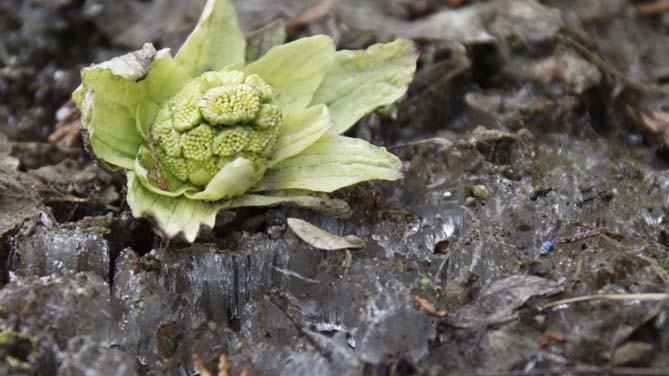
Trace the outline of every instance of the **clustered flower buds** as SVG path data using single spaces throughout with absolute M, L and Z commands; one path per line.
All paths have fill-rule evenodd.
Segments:
M 253 162 L 256 168 L 255 182 L 261 178 L 265 170 L 266 158 L 274 152 L 282 120 L 282 112 L 278 106 L 272 103 L 274 90 L 256 74 L 245 76 L 243 72 L 232 70 L 223 70 L 214 72 L 207 72 L 192 80 L 173 98 L 162 105 L 150 130 L 153 137 L 153 143 L 161 168 L 183 182 L 189 182 L 194 185 L 203 186 L 229 162 L 239 157 L 243 157 Z

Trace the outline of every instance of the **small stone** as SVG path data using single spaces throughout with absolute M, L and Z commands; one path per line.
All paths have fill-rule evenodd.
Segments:
M 533 136 L 529 129 L 525 128 L 521 128 L 516 132 L 517 136 L 524 140 L 532 140 L 533 138 Z
M 554 248 L 554 243 L 551 241 L 545 241 L 542 245 L 541 253 L 544 254 L 549 254 L 553 252 Z
M 217 323 L 213 321 L 210 321 L 206 324 L 208 325 L 208 329 L 212 332 L 216 332 L 218 331 L 218 327 Z
M 473 207 L 476 206 L 477 201 L 476 198 L 470 196 L 465 199 L 465 206 L 469 207 Z
M 486 200 L 488 199 L 490 194 L 489 193 L 488 189 L 483 185 L 477 185 L 472 188 L 472 195 L 478 199 L 482 200 Z
M 653 345 L 644 342 L 634 341 L 630 341 L 615 349 L 611 361 L 613 365 L 620 366 L 640 366 L 644 365 L 648 362 L 649 358 L 653 351 Z

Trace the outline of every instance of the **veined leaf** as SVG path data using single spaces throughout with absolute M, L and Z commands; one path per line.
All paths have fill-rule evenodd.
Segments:
M 334 43 L 330 37 L 320 35 L 301 39 L 287 44 L 274 47 L 258 60 L 243 68 L 246 74 L 257 74 L 274 88 L 277 104 L 281 107 L 285 114 L 291 114 L 302 110 L 307 107 L 326 73 L 330 68 L 335 58 L 335 48 Z
M 82 113 L 82 127 L 88 132 L 90 144 L 96 156 L 112 165 L 132 170 L 135 157 L 140 146 L 145 142 L 143 136 L 137 127 L 138 108 L 149 108 L 151 101 L 147 94 L 145 78 L 150 74 L 151 65 L 156 55 L 156 49 L 150 44 L 146 44 L 142 49 L 82 70 L 82 84 L 72 96 Z
M 234 199 L 215 202 L 189 199 L 185 196 L 171 197 L 158 194 L 150 191 L 142 184 L 133 172 L 127 172 L 128 186 L 127 201 L 135 217 L 148 217 L 152 219 L 166 236 L 171 238 L 182 234 L 187 241 L 191 242 L 195 240 L 202 225 L 213 228 L 218 210 L 244 207 L 263 206 L 271 206 L 283 204 L 290 204 L 316 210 L 328 215 L 344 217 L 350 215 L 350 209 L 346 203 L 340 200 L 297 194 L 275 195 L 245 195 Z
M 168 49 L 164 49 L 157 52 L 155 60 L 152 64 L 149 74 L 146 80 L 146 84 L 147 92 L 151 99 L 155 104 L 159 105 L 176 94 L 190 78 L 187 73 L 172 57 Z
M 348 217 L 352 214 L 350 208 L 346 202 L 341 200 L 327 197 L 322 197 L 311 195 L 295 193 L 289 193 L 279 194 L 273 195 L 249 194 L 227 201 L 224 205 L 225 208 L 253 207 L 262 207 L 286 204 L 312 209 L 329 216 L 338 217 Z
M 229 0 L 208 0 L 196 27 L 179 50 L 176 56 L 176 63 L 181 66 L 190 77 L 196 77 L 207 70 L 219 70 L 227 66 L 244 62 L 246 40 L 238 25 L 237 16 L 233 7 Z
M 418 56 L 412 41 L 399 39 L 390 43 L 374 45 L 363 51 L 350 51 L 346 50 L 337 52 L 335 62 L 313 97 L 310 105 L 327 104 L 334 124 L 329 133 L 340 134 L 346 131 L 362 117 L 379 107 L 391 104 L 404 95 L 413 77 Z
M 157 194 L 146 189 L 133 172 L 127 172 L 128 185 L 127 200 L 134 217 L 151 217 L 166 236 L 171 238 L 181 233 L 187 241 L 193 242 L 197 236 L 201 225 L 211 227 L 215 226 L 216 213 L 222 208 L 220 204 L 199 200 L 188 199 L 184 196 L 172 197 Z
M 211 180 L 207 185 L 204 190 L 194 193 L 186 191 L 185 196 L 191 199 L 200 200 L 215 201 L 240 195 L 246 192 L 251 185 L 255 170 L 252 162 L 244 158 L 237 158 L 224 166 Z
M 286 115 L 282 124 L 276 150 L 271 158 L 270 165 L 271 166 L 299 153 L 311 145 L 323 136 L 331 126 L 331 122 L 329 112 L 326 106 L 319 105 L 308 108 L 298 113 Z
M 255 191 L 297 189 L 324 192 L 331 192 L 343 187 L 370 180 L 395 180 L 401 178 L 401 161 L 383 148 L 372 145 L 363 140 L 335 135 L 325 135 L 311 146 L 296 156 L 287 159 L 270 168 L 261 181 L 251 190 Z

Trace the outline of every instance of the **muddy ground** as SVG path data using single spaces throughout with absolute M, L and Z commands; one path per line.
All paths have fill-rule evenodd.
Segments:
M 205 230 L 194 245 L 159 238 L 148 220 L 133 219 L 124 200 L 124 176 L 104 169 L 86 153 L 67 101 L 79 82 L 78 69 L 150 43 L 176 49 L 194 24 L 204 1 L 154 0 L 0 0 L 0 375 L 188 375 L 218 372 L 221 353 L 228 357 L 219 375 L 543 375 L 556 374 L 669 375 L 669 84 L 669 9 L 663 1 L 588 0 L 552 1 L 340 0 L 336 2 L 300 0 L 236 0 L 242 26 L 248 33 L 282 16 L 287 22 L 290 39 L 317 33 L 331 34 L 342 48 L 359 48 L 400 36 L 414 39 L 422 49 L 418 72 L 407 97 L 396 105 L 368 116 L 350 133 L 385 146 L 403 159 L 408 176 L 402 181 L 364 184 L 335 193 L 352 204 L 353 217 L 340 220 L 297 208 L 246 209 L 221 214 L 215 229 Z M 288 217 L 301 218 L 338 235 L 356 234 L 367 242 L 364 249 L 322 252 L 303 242 L 286 225 Z

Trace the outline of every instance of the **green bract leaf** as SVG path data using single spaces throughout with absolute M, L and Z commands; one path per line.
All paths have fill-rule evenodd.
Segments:
M 136 112 L 136 129 L 140 134 L 144 140 L 148 140 L 149 136 L 149 128 L 150 124 L 154 121 L 159 108 L 157 104 L 150 102 L 145 102 L 137 106 Z
M 193 78 L 208 70 L 219 70 L 229 65 L 244 63 L 245 47 L 245 37 L 239 28 L 235 11 L 229 0 L 208 0 L 198 23 L 176 55 L 176 62 Z
M 244 158 L 238 158 L 226 164 L 211 180 L 203 191 L 195 193 L 186 192 L 186 197 L 196 200 L 202 200 L 215 201 L 240 195 L 246 192 L 251 186 L 255 170 L 252 162 Z
M 362 140 L 335 135 L 325 135 L 314 144 L 299 154 L 283 161 L 270 168 L 264 177 L 252 190 L 256 191 L 271 190 L 298 189 L 325 192 L 329 192 L 364 181 L 377 179 L 386 180 L 395 180 L 401 178 L 401 161 L 395 156 L 382 148 L 374 146 Z
M 201 225 L 214 227 L 217 212 L 221 209 L 221 205 L 205 201 L 188 199 L 184 196 L 172 197 L 157 194 L 146 189 L 133 172 L 129 171 L 127 175 L 128 183 L 127 201 L 135 217 L 150 217 L 154 219 L 161 230 L 170 238 L 182 233 L 187 241 L 193 242 L 197 236 Z
M 349 217 L 351 214 L 350 208 L 346 202 L 338 199 L 334 199 L 327 197 L 318 197 L 310 195 L 300 194 L 268 195 L 248 194 L 229 201 L 225 204 L 225 208 L 254 207 L 258 207 L 273 206 L 283 204 L 290 204 L 315 210 L 329 216 L 340 217 Z
M 90 144 L 96 156 L 115 166 L 132 170 L 138 149 L 145 141 L 137 126 L 138 108 L 148 108 L 151 102 L 146 90 L 145 81 L 140 81 L 147 77 L 157 52 L 151 44 L 146 44 L 142 49 L 82 70 L 82 84 L 74 94 L 73 98 L 82 112 L 81 122 L 84 129 L 88 132 Z
M 146 189 L 133 172 L 127 172 L 128 186 L 127 201 L 135 217 L 148 217 L 154 220 L 167 237 L 172 238 L 180 234 L 189 242 L 193 242 L 196 238 L 201 226 L 214 227 L 218 210 L 245 207 L 273 206 L 283 204 L 291 204 L 316 210 L 330 216 L 343 217 L 351 216 L 350 209 L 347 203 L 341 200 L 324 197 L 318 197 L 301 194 L 269 195 L 246 195 L 231 200 L 216 202 L 189 199 L 184 196 L 178 197 L 170 197 L 154 193 Z
M 324 135 L 331 126 L 331 122 L 329 112 L 326 106 L 322 105 L 317 105 L 304 110 L 298 113 L 286 116 L 283 123 L 278 141 L 276 150 L 273 155 L 269 166 L 271 166 L 297 154 L 311 145 Z
M 335 54 L 334 43 L 330 37 L 324 36 L 315 36 L 313 37 L 303 38 L 293 42 L 272 48 L 268 53 L 258 60 L 245 67 L 244 71 L 248 74 L 257 74 L 275 89 L 276 101 L 286 115 L 300 111 L 307 107 L 326 73 L 330 68 L 334 60 Z
M 176 94 L 190 78 L 181 66 L 173 59 L 168 50 L 159 50 L 146 80 L 146 84 L 147 92 L 153 102 L 159 105 Z
M 334 124 L 328 133 L 339 134 L 344 132 L 357 122 L 361 117 L 381 106 L 389 105 L 401 97 L 406 91 L 415 71 L 418 56 L 412 41 L 399 39 L 391 43 L 374 45 L 363 51 L 337 51 L 335 62 L 313 97 L 311 104 L 327 104 Z

